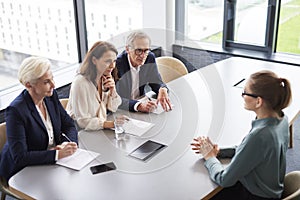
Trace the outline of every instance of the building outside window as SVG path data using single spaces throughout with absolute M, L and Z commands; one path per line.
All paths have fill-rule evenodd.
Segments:
M 29 1 L 17 0 L 0 0 L 0 75 L 0 92 L 7 89 L 15 86 L 19 83 L 17 79 L 17 75 L 18 69 L 23 59 L 32 55 L 46 57 L 53 63 L 53 71 L 59 70 L 78 62 L 78 58 L 75 21 L 73 0 L 59 0 L 47 1 L 33 0 Z M 85 0 L 86 13 L 85 14 L 89 49 L 97 40 L 109 40 L 115 36 L 128 31 L 142 28 L 143 17 L 142 0 L 134 0 L 130 1 L 116 0 L 111 1 L 107 0 Z M 125 45 L 125 39 L 121 42 Z
M 53 65 L 51 70 L 55 71 L 78 62 L 76 35 L 74 17 L 73 0 L 57 0 L 47 1 L 33 0 L 29 1 L 17 0 L 0 0 L 0 77 L 0 92 L 6 89 L 14 86 L 18 84 L 17 75 L 18 69 L 23 59 L 32 55 L 45 57 L 51 60 Z

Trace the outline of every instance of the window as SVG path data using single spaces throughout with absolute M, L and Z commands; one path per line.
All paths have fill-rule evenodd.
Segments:
M 223 19 L 224 1 L 222 0 L 188 0 L 187 11 L 187 25 L 186 29 L 187 37 L 192 40 L 211 43 L 222 44 Z
M 73 63 L 77 63 L 78 61 L 75 25 L 74 18 L 73 0 L 57 0 L 47 1 L 33 0 L 29 1 L 17 0 L 0 0 L 0 73 L 1 79 L 0 90 L 1 91 L 18 84 L 17 73 L 19 66 L 23 59 L 31 55 L 46 57 L 51 60 L 53 66 L 52 70 L 54 71 L 64 67 Z
M 293 0 L 291 1 L 281 1 L 280 14 L 278 29 L 277 52 L 280 52 L 294 54 L 300 54 L 300 11 L 300 1 L 298 0 Z
M 273 53 L 274 46 L 275 28 L 275 24 L 277 20 L 276 15 L 278 8 L 278 1 L 260 0 L 253 0 L 249 1 L 243 0 L 225 0 L 224 30 L 223 35 L 223 48 L 228 49 L 239 48 L 243 49 L 252 50 L 269 54 Z
M 142 29 L 143 16 L 142 11 L 143 11 L 142 4 L 142 0 L 132 0 L 128 1 L 120 0 L 97 0 L 99 1 L 91 0 L 85 0 L 86 23 L 88 39 L 88 47 L 90 48 L 96 41 L 101 40 L 105 41 L 110 39 L 120 34 L 136 29 Z M 123 40 L 121 45 L 125 45 L 125 41 Z
M 236 11 L 234 27 L 235 32 L 234 33 L 234 37 L 233 41 L 240 43 L 250 44 L 254 45 L 263 46 L 265 45 L 265 40 L 267 20 L 268 0 L 261 0 L 259 1 L 237 1 L 236 6 Z

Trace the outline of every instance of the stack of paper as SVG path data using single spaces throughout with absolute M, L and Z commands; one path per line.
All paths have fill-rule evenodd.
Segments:
M 154 124 L 152 123 L 147 122 L 130 118 L 129 117 L 129 121 L 124 124 L 123 127 L 126 133 L 138 136 L 140 136 L 147 132 L 148 130 L 154 126 Z

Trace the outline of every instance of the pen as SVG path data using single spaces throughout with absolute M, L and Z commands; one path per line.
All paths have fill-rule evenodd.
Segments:
M 246 79 L 244 78 L 238 82 L 232 86 L 234 87 L 238 85 Z
M 62 133 L 62 137 L 63 136 L 70 142 L 72 142 L 68 136 L 66 134 Z

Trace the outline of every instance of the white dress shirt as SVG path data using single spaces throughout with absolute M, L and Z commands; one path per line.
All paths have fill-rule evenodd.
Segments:
M 128 56 L 128 60 L 130 67 L 131 76 L 132 80 L 132 86 L 131 95 L 131 99 L 137 100 L 140 96 L 139 87 L 139 76 L 140 66 L 137 67 L 133 67 L 130 61 L 129 54 Z
M 131 100 L 132 99 L 137 100 L 140 96 L 139 85 L 140 87 L 139 79 L 139 75 L 140 67 L 142 66 L 134 67 L 133 67 L 130 61 L 129 54 L 128 56 L 128 60 L 130 68 L 130 70 L 132 81 Z M 137 111 L 138 111 L 137 109 L 138 105 L 142 102 L 139 102 L 134 105 L 134 110 Z
M 102 90 L 102 98 L 101 98 L 95 85 L 81 74 L 78 74 L 72 83 L 70 91 L 69 101 L 66 109 L 69 114 L 78 124 L 82 128 L 86 130 L 96 130 L 103 129 L 103 124 L 107 118 L 107 109 L 113 112 L 117 110 L 122 100 L 115 90 L 111 95 L 110 89 L 106 92 Z
M 42 121 L 46 128 L 48 135 L 49 140 L 48 141 L 48 149 L 55 147 L 57 145 L 54 142 L 53 126 L 52 125 L 51 119 L 46 106 L 44 102 L 43 101 L 43 105 L 45 109 L 46 115 L 46 120 L 44 117 L 41 111 L 37 105 L 36 104 L 36 108 L 42 120 Z M 55 159 L 56 160 L 58 160 L 58 150 L 56 150 Z

